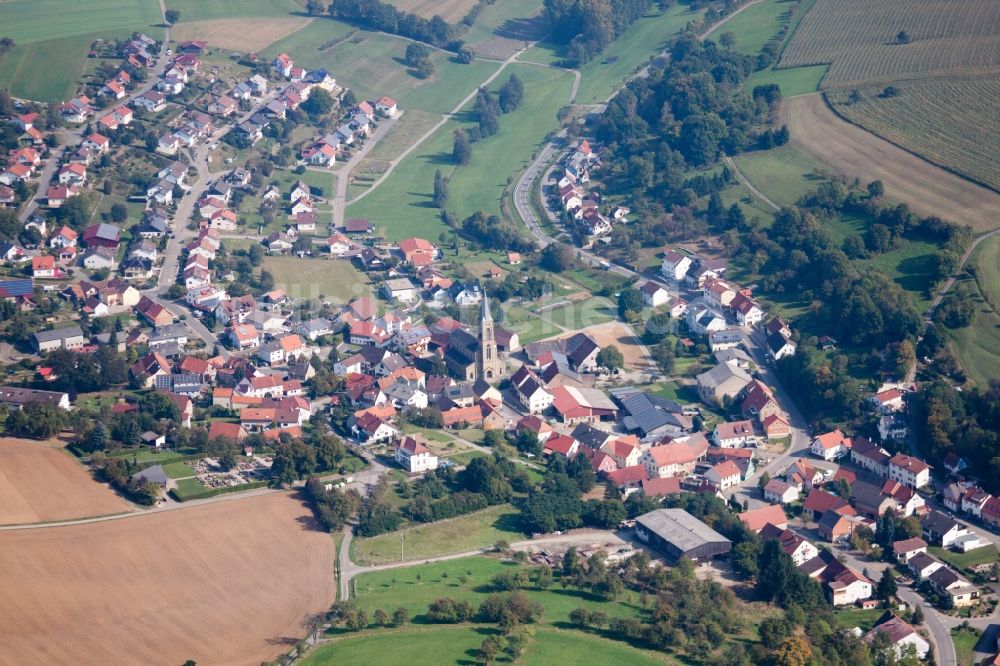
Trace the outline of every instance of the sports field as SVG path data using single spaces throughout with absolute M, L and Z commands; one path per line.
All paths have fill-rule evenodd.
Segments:
M 308 614 L 327 609 L 335 598 L 333 543 L 328 534 L 313 529 L 311 513 L 298 499 L 286 494 L 270 494 L 91 524 L 0 533 L 0 624 L 5 628 L 1 664 L 82 663 L 180 664 L 191 659 L 200 664 L 250 664 L 270 660 L 288 649 L 306 633 L 301 623 Z
M 975 231 L 985 231 L 1000 226 L 1000 194 L 942 169 L 838 117 L 826 104 L 822 96 L 817 94 L 788 99 L 784 104 L 792 144 L 849 178 L 859 178 L 863 183 L 878 179 L 884 183 L 887 199 L 908 203 L 917 213 L 938 215 L 944 219 L 971 226 Z
M 162 20 L 156 0 L 95 0 L 84 3 L 70 3 L 59 0 L 9 0 L 0 4 L 0 36 L 14 38 L 16 46 L 0 59 L 0 88 L 8 88 L 14 96 L 48 102 L 65 100 L 72 95 L 81 77 L 99 61 L 87 59 L 91 45 L 98 39 L 125 38 L 134 31 L 141 31 L 159 40 L 163 35 Z
M 0 525 L 58 521 L 128 512 L 132 507 L 106 486 L 95 481 L 83 466 L 63 449 L 64 443 L 57 440 L 43 442 L 2 437 L 0 441 Z
M 1000 165 L 995 158 L 1000 152 L 1000 139 L 991 121 L 995 118 L 997 101 L 1000 97 L 1000 76 L 950 77 L 898 82 L 893 85 L 900 93 L 892 98 L 883 94 L 884 86 L 880 84 L 859 87 L 860 101 L 851 101 L 851 89 L 829 90 L 826 94 L 837 112 L 858 125 L 903 148 L 917 153 L 934 163 L 996 189 L 1000 190 Z
M 513 72 L 522 80 L 525 89 L 524 102 L 515 112 L 499 117 L 499 133 L 473 145 L 471 164 L 456 168 L 451 157 L 454 130 L 472 124 L 471 114 L 464 112 L 448 122 L 402 161 L 389 177 L 362 199 L 348 206 L 347 216 L 372 219 L 378 226 L 384 226 L 390 238 L 397 239 L 415 235 L 436 239 L 445 228 L 438 210 L 430 205 L 434 173 L 438 168 L 450 180 L 447 210 L 461 219 L 479 210 L 499 215 L 501 197 L 508 186 L 507 179 L 521 170 L 530 159 L 533 151 L 539 148 L 547 133 L 557 126 L 557 112 L 568 100 L 573 76 L 567 71 L 526 65 L 510 65 L 490 86 L 496 91 Z
M 261 51 L 274 42 L 284 38 L 309 24 L 312 19 L 297 17 L 279 18 L 275 17 L 264 20 L 257 18 L 226 18 L 180 23 L 172 28 L 171 35 L 175 41 L 196 40 L 205 41 L 212 47 L 241 52 L 250 51 Z
M 1000 24 L 1000 3 L 977 0 L 932 0 L 916 3 L 902 3 L 891 0 L 816 0 L 781 56 L 781 67 L 831 63 L 824 87 L 840 86 L 869 81 L 886 81 L 940 74 L 979 71 L 1000 66 L 1000 34 L 995 27 Z M 909 37 L 908 43 L 900 43 L 897 36 L 903 30 Z
M 292 256 L 266 256 L 263 261 L 263 269 L 270 271 L 274 278 L 275 285 L 282 288 L 292 297 L 314 299 L 318 298 L 331 299 L 345 303 L 358 296 L 371 295 L 372 288 L 365 275 L 354 268 L 351 262 L 342 260 L 326 260 L 314 258 L 300 258 Z M 313 251 L 322 252 L 321 246 L 316 246 Z
M 404 530 L 356 540 L 353 544 L 355 561 L 364 565 L 381 564 L 400 561 L 401 555 L 408 560 L 417 560 L 447 554 L 465 552 L 492 546 L 499 540 L 516 541 L 526 537 L 518 528 L 518 511 L 508 504 L 492 507 L 456 518 L 413 526 Z

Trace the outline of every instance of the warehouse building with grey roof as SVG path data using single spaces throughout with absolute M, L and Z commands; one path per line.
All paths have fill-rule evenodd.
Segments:
M 673 508 L 655 510 L 638 517 L 636 521 L 636 534 L 641 541 L 664 553 L 669 561 L 676 562 L 683 556 L 698 562 L 728 555 L 731 549 L 731 541 L 682 509 Z

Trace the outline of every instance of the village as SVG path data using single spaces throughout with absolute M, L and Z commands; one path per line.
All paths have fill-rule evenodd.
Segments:
M 313 433 L 332 433 L 350 452 L 322 471 L 324 486 L 368 490 L 395 465 L 411 483 L 446 468 L 460 469 L 505 447 L 517 465 L 541 475 L 553 459 L 588 463 L 598 481 L 596 499 L 650 498 L 657 506 L 608 530 L 629 534 L 670 565 L 687 557 L 723 580 L 733 574 L 733 542 L 685 510 L 659 507 L 683 492 L 718 497 L 748 531 L 780 544 L 799 572 L 820 583 L 831 606 L 890 610 L 864 637 L 886 634 L 898 653 L 926 658 L 938 637 L 903 620 L 924 605 L 940 627 L 994 612 L 1000 501 L 967 475 L 968 462 L 953 455 L 937 470 L 917 456 L 911 424 L 912 379 L 895 376 L 864 396 L 875 432 L 811 432 L 775 375 L 775 364 L 799 351 L 800 335 L 727 274 L 727 260 L 665 244 L 658 271 L 648 271 L 616 293 L 622 324 L 640 348 L 639 320 L 663 317 L 705 367 L 681 384 L 688 391 L 668 397 L 655 385 L 673 378 L 646 353 L 626 363 L 619 345 L 598 338 L 590 321 L 523 344 L 495 291 L 503 279 L 525 284 L 539 273 L 537 252 L 506 252 L 506 262 L 470 279 L 443 238 L 384 239 L 377 220 L 344 219 L 336 169 L 376 143 L 403 111 L 392 97 L 358 101 L 325 70 L 306 71 L 284 52 L 240 82 L 219 80 L 200 60 L 205 42 L 183 41 L 175 53 L 142 34 L 120 44 L 121 68 L 98 89 L 45 111 L 24 109 L 3 121 L 19 135 L 0 175 L 0 203 L 18 210 L 19 241 L 0 244 L 0 296 L 9 312 L 44 315 L 43 330 L 25 331 L 9 356 L 20 364 L 0 388 L 0 404 L 13 413 L 33 405 L 69 412 L 90 401 L 87 391 L 54 389 L 67 353 L 96 356 L 103 347 L 127 360 L 127 381 L 101 393 L 99 406 L 115 425 L 165 406 L 127 445 L 108 447 L 112 457 L 136 461 L 126 483 L 152 489 L 156 506 L 263 488 L 275 481 L 276 449 Z M 601 166 L 600 150 L 581 137 L 562 156 L 549 203 L 564 232 L 586 250 L 600 245 L 629 217 L 628 206 L 603 204 L 586 186 Z M 304 281 L 286 289 L 264 279 L 263 260 L 288 257 L 332 270 L 348 265 L 366 280 L 353 298 L 334 298 Z M 264 139 L 286 137 L 290 118 L 309 135 L 295 155 L 268 174 L 251 151 Z M 116 170 L 143 161 L 145 171 L 122 183 Z M 195 431 L 208 444 L 194 454 L 186 451 Z M 92 215 L 74 201 L 103 200 Z M 522 309 L 541 308 L 541 299 L 523 297 Z M 886 575 L 901 591 L 884 592 Z

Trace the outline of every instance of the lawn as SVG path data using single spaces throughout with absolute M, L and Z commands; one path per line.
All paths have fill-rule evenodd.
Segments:
M 959 553 L 938 547 L 932 546 L 928 549 L 929 553 L 941 560 L 946 562 L 956 569 L 963 570 L 969 567 L 983 564 L 994 563 L 1000 560 L 996 547 L 992 545 L 988 545 L 965 553 Z
M 990 381 L 1000 379 L 1000 318 L 983 297 L 975 281 L 968 280 L 977 312 L 974 322 L 968 327 L 951 331 L 957 353 L 968 378 L 983 389 L 989 386 Z
M 294 298 L 331 298 L 345 303 L 359 296 L 371 295 L 372 289 L 365 275 L 357 270 L 349 261 L 283 256 L 266 256 L 261 266 L 273 275 L 276 286 L 282 287 L 288 295 Z
M 735 157 L 734 162 L 752 184 L 770 199 L 780 206 L 789 206 L 794 204 L 803 196 L 821 184 L 826 178 L 823 166 L 806 153 L 793 146 L 786 145 L 774 149 L 748 152 Z
M 982 292 L 994 303 L 1000 303 L 1000 236 L 994 236 L 985 240 L 978 246 L 972 259 L 972 263 L 977 269 L 976 279 Z
M 474 23 L 462 37 L 475 51 L 478 44 L 495 37 L 509 35 L 509 29 L 517 23 L 519 19 L 524 19 L 536 15 L 541 11 L 542 3 L 538 0 L 506 0 L 502 2 L 496 2 L 485 5 Z
M 762 85 L 777 84 L 784 98 L 811 93 L 818 91 L 821 83 L 828 69 L 828 65 L 814 65 L 793 68 L 779 69 L 769 68 L 752 73 L 744 83 L 745 88 L 752 91 L 754 87 Z
M 419 623 L 433 599 L 445 596 L 458 600 L 467 600 L 476 607 L 492 590 L 488 583 L 493 576 L 518 565 L 485 556 L 464 558 L 364 574 L 354 579 L 354 592 L 358 607 L 372 613 L 376 608 L 393 609 L 405 606 L 414 622 Z M 569 622 L 569 612 L 578 607 L 605 611 L 609 616 L 632 617 L 641 615 L 638 592 L 626 591 L 615 602 L 606 602 L 581 591 L 554 586 L 547 591 L 529 589 L 525 592 L 532 600 L 541 603 L 545 609 L 542 621 L 543 625 L 556 625 Z
M 525 85 L 525 96 L 521 107 L 514 112 L 500 117 L 498 133 L 473 145 L 471 163 L 456 168 L 451 156 L 454 130 L 472 125 L 471 106 L 445 125 L 401 162 L 389 177 L 362 199 L 348 206 L 347 216 L 372 219 L 393 240 L 415 235 L 436 239 L 446 228 L 440 218 L 440 211 L 430 205 L 434 172 L 439 169 L 449 179 L 448 211 L 461 220 L 480 209 L 492 214 L 500 214 L 500 202 L 510 179 L 525 166 L 551 129 L 557 125 L 556 114 L 567 99 L 573 78 L 568 72 L 520 65 L 510 67 L 492 84 L 495 91 L 505 82 L 509 73 L 516 73 Z
M 689 4 L 679 4 L 674 5 L 664 12 L 654 9 L 633 24 L 601 54 L 580 68 L 582 79 L 575 103 L 580 104 L 589 104 L 602 102 L 632 74 L 647 63 L 650 57 L 663 51 L 668 41 L 682 30 L 688 22 L 699 19 L 703 13 L 699 11 L 691 11 Z M 549 64 L 562 58 L 561 47 L 543 42 L 530 50 L 520 58 L 527 61 Z
M 115 457 L 126 457 L 140 464 L 150 462 L 156 464 L 166 464 L 178 461 L 186 457 L 185 453 L 169 450 L 157 449 L 145 446 L 136 448 L 122 449 L 115 451 L 110 454 Z
M 290 14 L 304 14 L 303 7 L 292 0 L 214 0 L 207 2 L 200 0 L 165 0 L 166 8 L 180 11 L 180 18 L 182 22 L 228 18 L 286 16 Z
M 973 666 L 976 658 L 975 651 L 976 646 L 982 637 L 982 631 L 973 627 L 965 629 L 958 627 L 954 627 L 951 631 L 952 640 L 954 644 L 958 666 Z
M 840 626 L 847 629 L 851 629 L 855 627 L 860 627 L 864 633 L 870 630 L 885 611 L 884 609 L 877 608 L 873 609 L 859 609 L 837 610 L 834 614 L 834 620 Z
M 358 540 L 354 544 L 353 555 L 358 563 L 368 565 L 400 561 L 401 547 L 401 534 L 405 534 L 403 555 L 407 559 L 417 560 L 447 554 L 464 552 L 489 547 L 499 540 L 515 541 L 525 537 L 518 527 L 519 514 L 511 505 L 505 504 L 492 507 L 470 514 L 447 520 L 418 525 L 401 531 Z
M 197 476 L 194 468 L 190 465 L 180 461 L 177 461 L 163 464 L 163 468 L 168 478 L 177 480 L 190 478 Z

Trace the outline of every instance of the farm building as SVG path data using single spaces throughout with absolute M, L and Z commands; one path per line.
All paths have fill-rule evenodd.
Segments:
M 636 521 L 636 533 L 640 540 L 655 547 L 666 555 L 668 559 L 674 562 L 685 556 L 693 560 L 706 560 L 729 554 L 732 542 L 682 509 L 658 509 L 638 517 Z

